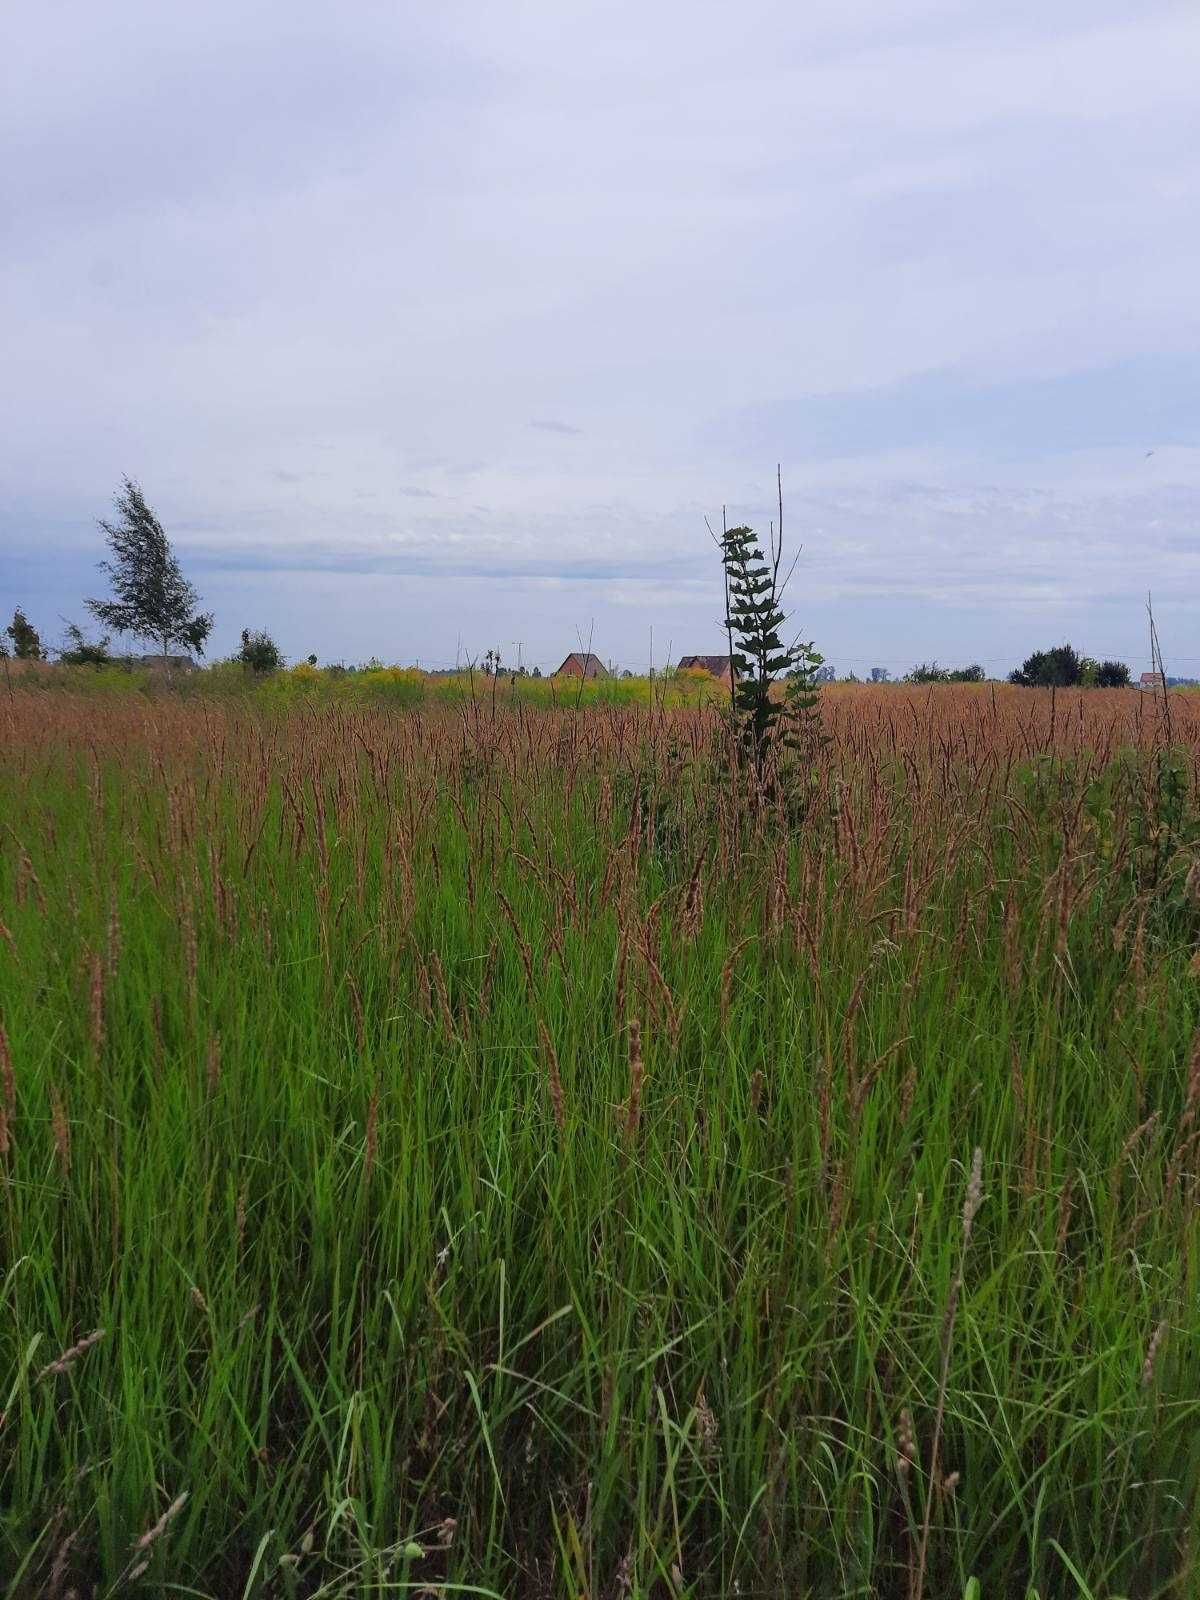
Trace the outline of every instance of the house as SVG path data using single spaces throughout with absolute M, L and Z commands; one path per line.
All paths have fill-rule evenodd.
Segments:
M 1139 688 L 1144 691 L 1162 690 L 1164 686 L 1163 674 L 1159 672 L 1142 672 L 1139 679 Z
M 165 655 L 161 653 L 151 653 L 131 658 L 131 664 L 148 670 L 164 672 L 193 672 L 198 670 L 197 664 L 188 654 L 170 653 Z
M 686 655 L 679 660 L 677 671 L 682 672 L 702 672 L 729 683 L 731 679 L 731 656 L 727 655 Z
M 590 652 L 571 652 L 556 671 L 555 676 L 568 676 L 586 679 L 595 679 L 608 678 L 610 675 L 598 656 Z

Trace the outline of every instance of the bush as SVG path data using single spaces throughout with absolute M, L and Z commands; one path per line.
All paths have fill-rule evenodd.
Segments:
M 68 623 L 66 627 L 65 642 L 59 653 L 60 664 L 71 666 L 91 666 L 97 668 L 110 665 L 111 659 L 108 648 L 111 639 L 106 635 L 95 641 L 88 640 L 80 628 L 75 623 Z
M 1096 673 L 1096 685 L 1103 688 L 1128 687 L 1130 683 L 1130 668 L 1122 662 L 1106 660 L 1099 664 Z
M 37 661 L 45 659 L 38 632 L 28 620 L 19 606 L 14 612 L 13 619 L 5 631 L 13 646 L 13 653 L 16 659 Z
M 243 628 L 241 639 L 241 647 L 238 658 L 245 669 L 257 675 L 267 675 L 280 670 L 284 664 L 284 658 L 270 635 L 264 631 L 252 632 Z
M 1028 657 L 1021 667 L 1010 674 L 1009 682 L 1023 686 L 1068 687 L 1080 684 L 1084 675 L 1084 663 L 1069 642 L 1048 650 L 1035 652 Z
M 941 667 L 936 661 L 930 663 L 921 663 L 913 667 L 904 680 L 911 684 L 949 683 L 966 682 L 974 683 L 984 681 L 984 671 L 981 665 L 975 664 L 955 669 Z

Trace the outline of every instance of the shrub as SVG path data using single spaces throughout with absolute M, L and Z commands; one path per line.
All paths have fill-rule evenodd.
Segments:
M 1023 686 L 1068 687 L 1080 684 L 1084 674 L 1084 663 L 1069 642 L 1047 650 L 1035 652 L 1028 657 L 1020 668 L 1010 673 L 1009 682 Z
M 64 646 L 59 650 L 59 659 L 62 664 L 70 666 L 90 666 L 98 668 L 110 664 L 111 659 L 108 648 L 110 640 L 107 634 L 95 641 L 87 639 L 77 624 L 67 623 Z
M 243 628 L 241 636 L 241 646 L 238 658 L 245 669 L 257 675 L 268 675 L 281 669 L 284 664 L 284 659 L 276 644 L 269 634 L 264 631 L 252 632 Z
M 13 654 L 17 660 L 41 660 L 45 658 L 38 632 L 28 620 L 19 606 L 14 612 L 13 619 L 5 631 L 13 646 Z
M 911 684 L 921 684 L 967 682 L 971 683 L 984 681 L 984 671 L 981 665 L 975 664 L 955 669 L 942 667 L 934 660 L 932 663 L 921 663 L 913 667 L 906 676 L 905 681 Z
M 1125 687 L 1130 684 L 1130 670 L 1126 664 L 1112 660 L 1105 660 L 1099 664 L 1096 674 L 1096 685 L 1103 688 Z

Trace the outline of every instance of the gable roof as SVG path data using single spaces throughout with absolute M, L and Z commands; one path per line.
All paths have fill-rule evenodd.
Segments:
M 598 656 L 590 652 L 570 652 L 556 671 L 560 674 L 572 668 L 587 677 L 607 677 L 609 674 Z
M 692 670 L 701 670 L 717 677 L 727 676 L 731 669 L 731 656 L 726 655 L 687 655 L 680 658 L 677 670 L 681 671 Z

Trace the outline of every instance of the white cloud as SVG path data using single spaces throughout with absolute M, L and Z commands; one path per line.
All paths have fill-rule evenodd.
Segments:
M 790 525 L 810 540 L 802 571 L 814 629 L 839 645 L 902 649 L 929 624 L 1015 657 L 1050 620 L 1101 631 L 1116 600 L 1155 583 L 1180 603 L 1198 598 L 1189 542 L 1200 504 L 1199 382 L 1196 177 L 1200 19 L 1189 4 L 978 5 L 940 1 L 664 6 L 532 3 L 498 9 L 215 2 L 197 12 L 117 0 L 100 11 L 77 1 L 23 13 L 0 68 L 0 135 L 10 151 L 8 237 L 0 263 L 7 378 L 0 401 L 0 574 L 6 591 L 33 587 L 56 612 L 77 613 L 85 547 L 120 473 L 134 472 L 222 597 L 221 626 L 233 638 L 247 609 L 286 634 L 306 581 L 319 591 L 343 568 L 347 602 L 306 622 L 306 642 L 339 654 L 386 653 L 397 614 L 426 654 L 460 630 L 470 587 L 492 579 L 491 610 L 529 610 L 514 626 L 553 640 L 574 611 L 632 649 L 650 612 L 666 634 L 707 627 L 704 515 L 730 499 L 759 521 L 770 514 L 772 462 L 785 461 Z M 362 573 L 387 571 L 387 617 L 362 601 Z M 33 543 L 64 558 L 39 569 Z

